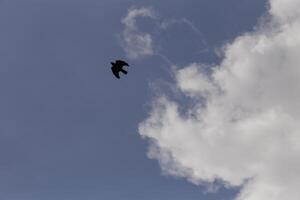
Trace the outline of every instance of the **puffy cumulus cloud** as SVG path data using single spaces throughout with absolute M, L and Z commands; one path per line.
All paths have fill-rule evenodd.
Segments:
M 213 183 L 220 180 L 228 187 L 236 186 L 242 188 L 235 200 L 264 200 L 268 199 L 277 200 L 298 200 L 300 196 L 300 127 L 300 29 L 299 10 L 300 0 L 270 0 L 270 10 L 271 20 L 261 29 L 238 37 L 231 43 L 227 45 L 224 51 L 224 58 L 220 65 L 214 66 L 212 72 L 208 73 L 203 70 L 203 65 L 195 63 L 176 71 L 177 88 L 182 93 L 188 96 L 197 102 L 190 106 L 188 112 L 183 116 L 179 110 L 183 105 L 166 97 L 161 97 L 153 102 L 153 108 L 147 119 L 139 125 L 140 134 L 151 141 L 149 157 L 158 159 L 164 172 L 173 175 L 184 177 L 196 184 L 205 183 Z
M 216 92 L 216 88 L 213 83 L 207 75 L 206 76 L 204 70 L 200 70 L 206 67 L 203 65 L 198 65 L 197 63 L 193 63 L 187 67 L 183 70 L 178 71 L 176 77 L 177 81 L 181 84 L 178 85 L 181 90 L 184 91 L 186 95 L 193 97 L 203 96 L 207 97 L 211 95 L 212 93 Z
M 152 9 L 143 7 L 141 8 L 133 8 L 129 9 L 127 15 L 122 19 L 122 23 L 123 23 L 125 27 L 122 36 L 125 44 L 124 47 L 128 57 L 132 59 L 136 59 L 144 56 L 153 55 L 154 52 L 153 47 L 153 40 L 151 34 L 140 31 L 137 25 L 137 18 L 142 17 L 152 18 L 152 19 L 156 18 L 156 16 Z

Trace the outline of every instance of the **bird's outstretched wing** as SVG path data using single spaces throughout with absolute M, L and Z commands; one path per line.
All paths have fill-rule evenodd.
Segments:
M 122 66 L 128 66 L 130 65 L 126 62 L 121 60 L 116 60 L 116 64 Z
M 115 69 L 117 68 L 111 67 L 112 72 L 115 76 L 116 78 L 120 79 L 119 72 L 119 70 Z

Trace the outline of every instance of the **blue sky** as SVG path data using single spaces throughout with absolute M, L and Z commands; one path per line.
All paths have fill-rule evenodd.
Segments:
M 192 63 L 201 63 L 209 67 L 219 65 L 224 58 L 217 55 L 216 51 L 222 51 L 222 47 L 244 33 L 254 31 L 260 17 L 267 14 L 268 2 L 261 0 L 229 0 L 225 1 L 213 0 L 166 0 L 162 1 L 134 0 L 4 0 L 0 2 L 0 94 L 0 199 L 7 200 L 71 200 L 81 199 L 94 200 L 98 199 L 117 200 L 157 200 L 162 199 L 183 200 L 229 200 L 234 199 L 242 185 L 238 180 L 251 177 L 231 178 L 216 171 L 216 177 L 206 179 L 202 174 L 196 177 L 188 174 L 173 173 L 163 168 L 172 166 L 161 164 L 155 159 L 165 159 L 156 154 L 153 159 L 148 159 L 149 140 L 141 137 L 141 133 L 147 138 L 160 140 L 160 136 L 156 138 L 151 133 L 158 129 L 150 128 L 140 133 L 139 128 L 142 122 L 148 118 L 153 100 L 157 95 L 171 95 L 183 107 L 194 100 L 200 101 L 188 95 L 179 97 L 173 94 L 172 89 L 176 84 L 172 75 L 170 63 L 177 66 L 176 70 L 184 69 Z M 128 34 L 149 34 L 153 52 L 136 58 L 129 56 L 124 34 L 127 25 L 121 22 L 133 9 L 150 9 L 156 17 L 136 17 L 136 29 Z M 118 80 L 113 77 L 110 70 L 110 62 L 119 58 L 127 60 L 130 64 L 129 73 Z M 228 182 L 232 187 L 226 189 L 220 184 L 220 189 L 208 194 L 206 184 L 194 185 L 191 181 L 207 180 L 214 182 L 219 178 Z M 286 13 L 275 10 L 273 14 L 283 20 Z M 187 73 L 178 73 L 179 79 L 184 82 Z M 177 158 L 171 146 L 167 152 Z M 162 28 L 162 23 L 168 24 L 167 28 Z

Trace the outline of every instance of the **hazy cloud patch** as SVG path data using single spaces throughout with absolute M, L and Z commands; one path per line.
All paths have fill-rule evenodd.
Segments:
M 123 25 L 124 23 L 124 30 L 122 35 L 124 42 L 124 48 L 128 57 L 132 59 L 135 59 L 155 54 L 154 53 L 153 44 L 152 34 L 143 32 L 138 28 L 137 23 L 137 18 L 141 17 L 154 19 L 157 17 L 156 16 L 154 12 L 151 8 L 147 8 L 143 7 L 141 8 L 133 8 L 129 9 L 127 14 L 122 20 Z
M 156 55 L 160 56 L 167 57 L 166 52 L 169 52 L 168 48 L 172 48 L 172 51 L 180 55 L 184 52 L 189 52 L 193 54 L 192 50 L 195 49 L 200 52 L 208 51 L 206 42 L 202 33 L 190 20 L 183 18 L 178 19 L 174 18 L 168 19 L 159 16 L 152 7 L 131 7 L 128 11 L 125 17 L 121 21 L 124 26 L 123 32 L 121 36 L 123 44 L 123 47 L 127 55 L 131 59 L 135 59 L 142 58 L 146 56 Z M 143 23 L 141 23 L 140 19 L 148 19 L 153 21 L 153 30 L 143 30 Z M 178 40 L 173 37 L 180 34 L 181 40 Z M 189 44 L 188 47 L 183 47 L 180 43 Z M 178 31 L 173 29 L 177 27 Z

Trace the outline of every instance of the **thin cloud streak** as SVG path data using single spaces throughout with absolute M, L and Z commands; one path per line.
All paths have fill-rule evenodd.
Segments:
M 202 32 L 199 28 L 195 26 L 193 22 L 185 18 L 180 18 L 182 19 L 170 19 L 164 20 L 161 24 L 161 28 L 164 30 L 168 29 L 169 27 L 174 25 L 177 24 L 183 24 L 189 27 L 193 32 L 197 34 L 203 45 L 207 46 L 207 43 L 204 36 Z

